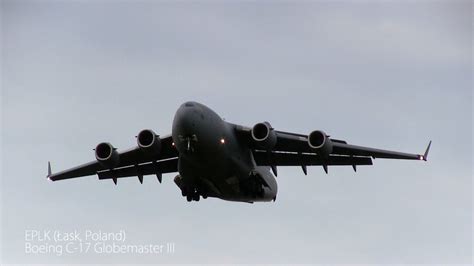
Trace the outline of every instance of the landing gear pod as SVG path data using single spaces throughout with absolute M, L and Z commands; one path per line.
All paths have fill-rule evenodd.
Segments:
M 257 167 L 249 173 L 249 177 L 240 183 L 240 189 L 248 196 L 254 201 L 271 201 L 275 199 L 277 194 L 278 188 L 277 182 L 272 174 L 264 167 Z

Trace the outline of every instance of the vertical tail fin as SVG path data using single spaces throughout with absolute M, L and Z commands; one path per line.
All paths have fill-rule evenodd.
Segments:
M 52 176 L 51 165 L 49 161 L 48 160 L 48 171 L 47 178 L 50 179 L 51 174 Z
M 426 161 L 427 161 L 428 154 L 431 146 L 432 141 L 430 139 L 430 141 L 423 156 L 422 157 L 423 160 Z

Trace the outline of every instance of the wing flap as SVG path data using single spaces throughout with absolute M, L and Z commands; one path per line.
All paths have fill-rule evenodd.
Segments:
M 103 168 L 97 161 L 92 161 L 69 169 L 52 174 L 50 165 L 48 162 L 48 174 L 47 178 L 50 180 L 54 181 L 68 179 L 72 178 L 85 176 L 97 174 L 95 173 Z
M 138 165 L 128 166 L 120 168 L 109 170 L 100 171 L 96 174 L 98 174 L 99 179 L 110 179 L 126 177 L 135 176 L 139 176 L 150 175 L 154 174 L 159 175 L 167 173 L 177 172 L 178 164 L 178 157 L 173 159 L 165 160 L 157 162 L 151 162 Z
M 395 159 L 418 160 L 422 160 L 423 156 L 418 154 L 414 154 L 392 151 L 365 147 L 347 144 L 339 143 L 334 143 L 333 150 L 332 154 L 346 155 L 363 156 L 369 156 L 375 158 Z
M 329 165 L 372 165 L 372 159 L 369 157 L 347 156 L 336 155 L 332 155 L 327 158 L 324 158 L 315 154 L 306 154 L 290 153 L 274 152 L 268 153 L 265 151 L 254 151 L 254 158 L 257 164 L 261 166 L 270 166 L 274 165 L 283 166 L 290 166 Z

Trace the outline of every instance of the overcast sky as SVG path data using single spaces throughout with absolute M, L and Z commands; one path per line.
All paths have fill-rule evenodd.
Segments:
M 337 2 L 263 3 L 234 1 L 224 4 L 213 2 L 172 2 L 1 1 L 2 40 L 2 216 L 2 263 L 91 263 L 207 263 L 470 263 L 472 250 L 472 3 L 468 1 Z M 95 159 L 92 150 L 100 141 L 109 141 L 121 150 L 135 145 L 135 136 L 141 129 L 151 128 L 160 134 L 169 134 L 174 113 L 180 104 L 188 100 L 199 101 L 211 107 L 228 121 L 249 126 L 267 119 L 276 129 L 304 133 L 317 129 L 353 144 L 420 153 L 432 138 L 433 145 L 428 162 L 375 159 L 373 167 L 360 167 L 355 174 L 350 167 L 331 167 L 327 176 L 321 167 L 310 167 L 306 177 L 299 167 L 279 168 L 279 193 L 276 203 L 244 204 L 211 199 L 188 203 L 173 182 L 173 174 L 164 175 L 163 185 L 154 176 L 146 177 L 142 186 L 136 178 L 120 179 L 117 187 L 110 181 L 99 181 L 95 176 L 52 183 L 45 179 L 49 159 L 55 172 Z M 161 255 L 39 255 L 25 254 L 25 230 L 85 230 L 89 228 L 109 232 L 126 230 L 130 244 L 176 243 L 176 253 Z

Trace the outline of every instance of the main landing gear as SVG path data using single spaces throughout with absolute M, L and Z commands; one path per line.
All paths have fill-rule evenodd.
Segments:
M 201 196 L 202 196 L 203 200 L 207 198 L 207 194 L 202 192 L 197 189 L 194 188 L 190 189 L 186 189 L 186 188 L 182 190 L 182 196 L 186 198 L 188 202 L 195 201 L 199 201 Z

